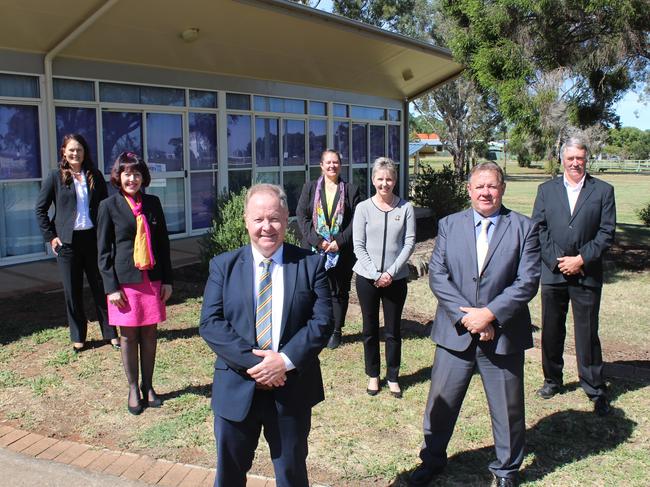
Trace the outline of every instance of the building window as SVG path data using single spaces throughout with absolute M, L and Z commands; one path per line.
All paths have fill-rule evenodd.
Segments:
M 43 252 L 44 248 L 41 232 L 36 221 L 34 206 L 40 190 L 39 182 L 0 182 L 0 222 L 0 258 Z
M 146 189 L 148 193 L 158 196 L 162 203 L 167 229 L 170 234 L 184 233 L 186 228 L 185 217 L 185 201 L 184 178 L 180 177 L 176 178 L 152 179 L 150 186 Z
M 240 115 L 230 114 L 227 116 L 228 160 L 228 165 L 230 168 L 247 167 L 251 167 L 252 163 L 251 138 L 251 117 L 247 115 Z
M 388 155 L 392 160 L 396 162 L 400 162 L 400 150 L 401 146 L 400 141 L 401 137 L 400 136 L 401 127 L 396 125 L 388 125 Z
M 56 100 L 89 101 L 95 101 L 95 95 L 94 82 L 89 81 L 66 79 L 53 79 L 53 93 Z
M 205 91 L 189 90 L 189 103 L 191 107 L 202 108 L 208 108 L 217 109 L 217 92 Z
M 349 122 L 334 121 L 333 126 L 334 148 L 336 150 L 341 154 L 341 160 L 342 164 L 349 164 Z
M 382 108 L 372 108 L 374 107 L 357 106 L 353 105 L 350 107 L 351 111 L 351 117 L 355 119 L 382 120 L 386 120 L 386 110 Z
M 104 173 L 109 174 L 114 163 L 119 154 L 125 151 L 131 151 L 141 155 L 143 154 L 142 141 L 142 117 L 141 113 L 131 112 L 109 111 L 102 112 L 103 141 Z
M 305 120 L 291 120 L 287 119 L 283 121 L 283 166 L 301 166 L 305 164 Z
M 401 121 L 401 114 L 400 110 L 390 109 L 388 111 L 388 120 L 390 121 L 397 122 Z
M 97 131 L 96 110 L 92 108 L 62 107 L 55 107 L 56 128 L 57 146 L 61 144 L 64 136 L 68 134 L 75 133 L 82 135 L 89 145 L 90 151 L 90 155 L 96 166 L 98 165 L 97 136 Z
M 367 133 L 367 124 L 353 124 L 352 133 L 352 160 L 353 164 L 368 164 Z
M 215 169 L 217 166 L 217 123 L 215 114 L 207 113 L 189 113 L 189 140 L 190 168 L 194 170 L 201 169 Z
M 41 171 L 38 107 L 29 105 L 18 105 L 0 104 L 0 180 L 41 178 Z
M 254 106 L 256 111 L 271 112 L 283 113 L 306 114 L 305 101 L 303 100 L 280 98 L 264 96 L 254 96 Z
M 320 165 L 321 156 L 327 147 L 327 120 L 309 120 L 309 151 L 310 165 Z
M 226 105 L 228 109 L 239 110 L 250 110 L 251 105 L 250 102 L 250 95 L 242 94 L 230 93 L 226 93 Z
M 0 96 L 8 97 L 31 98 L 40 98 L 38 77 L 31 76 L 8 74 L 4 74 L 0 73 Z
M 154 172 L 166 172 L 179 171 L 183 170 L 183 140 L 182 117 L 180 114 L 170 114 L 148 113 L 146 117 L 147 123 L 147 153 L 146 160 Z
M 386 155 L 385 140 L 385 126 L 381 125 L 370 125 L 370 162 L 372 163 L 378 158 Z
M 279 123 L 278 119 L 272 118 L 256 118 L 256 167 L 275 167 L 279 166 Z
M 210 227 L 212 220 L 217 189 L 216 180 L 216 172 L 201 172 L 197 173 L 192 173 L 190 177 L 191 206 L 192 210 L 192 229 L 196 230 Z
M 336 117 L 340 117 L 347 118 L 348 116 L 348 109 L 347 105 L 343 104 L 334 103 L 333 106 L 333 115 Z
M 123 84 L 111 83 L 100 83 L 100 99 L 102 102 L 125 103 L 152 105 L 175 106 L 185 106 L 185 90 L 177 88 L 169 88 Z
M 327 104 L 324 102 L 310 101 L 309 104 L 309 114 L 311 115 L 315 115 L 326 116 L 327 114 Z

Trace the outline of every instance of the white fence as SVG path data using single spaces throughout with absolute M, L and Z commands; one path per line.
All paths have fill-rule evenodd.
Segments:
M 589 163 L 589 170 L 592 172 L 618 171 L 629 172 L 650 172 L 650 160 L 594 160 Z

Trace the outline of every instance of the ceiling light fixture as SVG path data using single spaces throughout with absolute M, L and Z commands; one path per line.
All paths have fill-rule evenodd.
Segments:
M 198 28 L 192 27 L 193 28 L 188 28 L 184 30 L 180 33 L 180 38 L 184 41 L 188 43 L 194 42 L 198 39 L 200 30 Z

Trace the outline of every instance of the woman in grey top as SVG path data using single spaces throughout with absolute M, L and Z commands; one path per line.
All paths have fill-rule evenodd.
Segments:
M 380 355 L 379 344 L 379 305 L 383 303 L 387 369 L 386 377 L 391 395 L 397 398 L 403 397 L 398 381 L 401 354 L 401 315 L 407 294 L 408 260 L 415 247 L 415 217 L 412 205 L 394 194 L 393 189 L 396 183 L 396 166 L 390 158 L 381 157 L 375 161 L 372 172 L 372 181 L 377 193 L 358 205 L 355 212 L 353 224 L 353 244 L 357 261 L 353 269 L 357 275 L 356 287 L 362 313 L 365 371 L 369 378 L 367 393 L 373 396 L 379 392 Z

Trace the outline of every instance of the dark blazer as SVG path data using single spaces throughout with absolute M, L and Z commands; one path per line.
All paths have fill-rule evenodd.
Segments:
M 457 351 L 465 351 L 470 346 L 473 338 L 460 322 L 464 314 L 459 307 L 488 307 L 496 317 L 496 335 L 494 340 L 484 343 L 484 347 L 492 347 L 495 354 L 503 355 L 533 347 L 530 312 L 527 305 L 538 291 L 540 272 L 540 250 L 537 227 L 528 217 L 502 207 L 498 223 L 493 232 L 482 273 L 478 276 L 475 228 L 472 208 L 441 219 L 436 243 L 429 266 L 429 284 L 438 301 L 438 305 L 431 333 L 432 340 L 445 348 Z
M 43 182 L 36 204 L 36 217 L 44 239 L 48 243 L 57 236 L 64 244 L 71 244 L 75 221 L 77 200 L 75 188 L 73 181 L 68 185 L 62 184 L 59 168 L 51 171 Z M 95 168 L 92 172 L 94 181 L 94 190 L 88 184 L 89 210 L 90 217 L 94 226 L 97 226 L 97 215 L 100 202 L 107 197 L 107 188 L 103 175 Z M 48 211 L 53 201 L 55 205 L 54 219 L 49 219 Z
M 296 211 L 297 221 L 302 235 L 301 244 L 303 248 L 310 249 L 314 247 L 318 249 L 324 238 L 316 233 L 313 224 L 313 204 L 318 179 L 310 182 L 305 183 L 301 192 Z M 354 258 L 352 236 L 352 223 L 354 210 L 356 206 L 361 200 L 361 196 L 357 186 L 350 183 L 344 182 L 345 191 L 344 214 L 340 232 L 334 239 L 339 246 L 341 257 L 352 260 Z M 327 206 L 325 198 L 325 191 L 321 187 L 321 201 L 323 207 L 327 213 Z M 341 194 L 337 192 L 332 208 L 335 208 L 338 203 Z
M 250 244 L 234 251 L 218 255 L 211 260 L 209 277 L 205 289 L 199 331 L 203 338 L 217 355 L 212 392 L 212 404 L 215 414 L 232 421 L 242 421 L 250 409 L 256 384 L 245 371 L 263 360 L 251 352 L 256 347 L 253 288 L 254 263 Z M 289 413 L 293 410 L 303 411 L 325 399 L 318 355 L 326 344 L 333 330 L 330 293 L 322 257 L 285 243 L 283 253 L 284 300 L 279 352 L 284 352 L 296 368 L 288 373 L 285 385 L 274 389 L 273 393 L 279 414 Z
M 105 293 L 109 294 L 120 289 L 120 284 L 138 283 L 142 282 L 142 271 L 136 268 L 133 261 L 134 242 L 136 234 L 136 219 L 124 196 L 119 191 L 100 203 L 98 222 L 98 253 L 99 269 L 103 280 Z M 160 200 L 155 196 L 142 193 L 143 205 L 143 212 L 146 217 L 150 228 L 153 251 L 156 263 L 153 269 L 148 271 L 149 279 L 153 281 L 161 280 L 163 284 L 172 284 L 172 272 L 169 241 L 165 219 Z
M 616 214 L 614 188 L 609 184 L 587 174 L 572 215 L 562 175 L 539 185 L 532 217 L 539 225 L 540 239 L 543 265 L 541 280 L 542 284 L 560 284 L 575 280 L 583 285 L 593 287 L 602 287 L 603 279 L 602 259 L 605 252 L 613 243 L 616 223 Z M 559 271 L 557 257 L 572 256 L 580 254 L 584 261 L 584 276 L 568 277 Z

